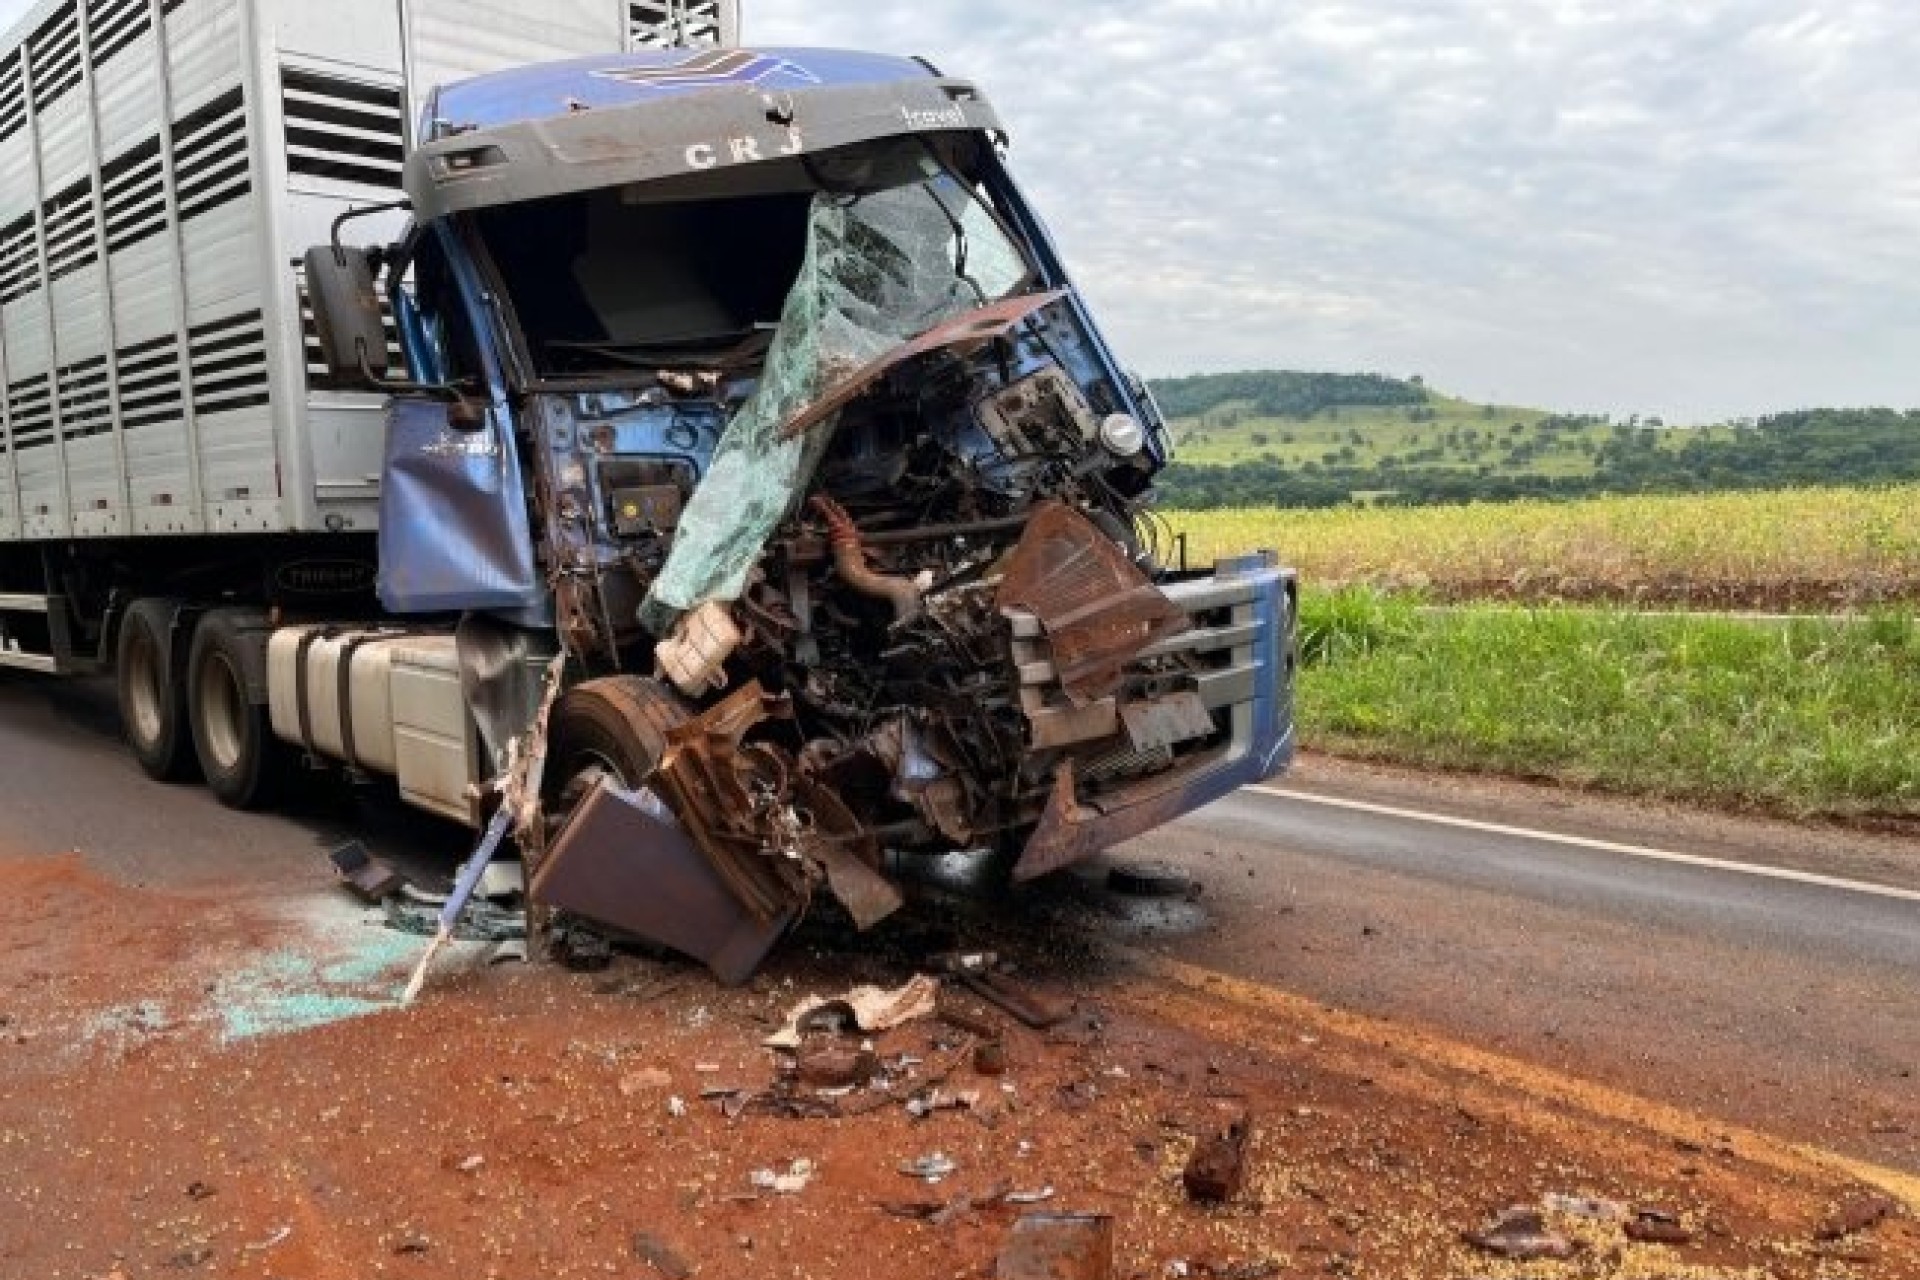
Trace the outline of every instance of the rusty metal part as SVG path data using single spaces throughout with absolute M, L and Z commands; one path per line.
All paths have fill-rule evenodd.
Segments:
M 768 848 L 788 833 L 772 830 L 786 805 L 791 769 L 780 751 L 764 744 L 743 744 L 744 735 L 767 720 L 792 716 L 787 699 L 767 696 L 757 682 L 750 682 L 702 715 L 668 732 L 668 752 L 647 784 L 664 798 L 696 847 L 705 853 L 739 900 L 760 921 L 789 918 L 808 900 L 812 880 L 800 859 Z
M 948 1000 L 942 999 L 937 1006 L 936 1015 L 941 1021 L 957 1029 L 986 1040 L 996 1040 L 1000 1034 L 1000 1028 L 981 1012 L 962 1008 Z
M 1190 628 L 1188 615 L 1161 592 L 1106 533 L 1075 509 L 1055 500 L 1036 504 L 1024 535 L 1009 556 L 995 601 L 1001 610 L 1022 609 L 1038 618 L 1050 645 L 1055 678 L 1074 705 L 1085 706 L 1117 691 L 1125 666 L 1152 644 Z
M 1008 1067 L 1004 1045 L 999 1040 L 990 1040 L 977 1045 L 974 1050 L 972 1066 L 976 1073 L 985 1076 L 996 1077 L 1004 1074 Z
M 1898 1212 L 1899 1205 L 1888 1196 L 1878 1193 L 1863 1193 L 1850 1196 L 1824 1218 L 1816 1228 L 1814 1234 L 1816 1240 L 1824 1242 L 1836 1241 L 1872 1228 Z
M 1077 799 L 1073 760 L 1062 761 L 1055 774 L 1054 786 L 1047 805 L 1011 874 L 1017 883 L 1045 875 L 1161 825 L 1193 807 L 1196 784 L 1217 767 L 1219 750 L 1196 753 L 1167 771 L 1108 790 L 1089 805 Z
M 826 391 L 781 427 L 782 438 L 795 438 L 837 413 L 897 367 L 914 358 L 945 348 L 961 355 L 1001 337 L 1027 317 L 1066 296 L 1066 289 L 1017 296 L 965 312 L 890 350 L 833 382 Z
M 360 841 L 349 841 L 330 852 L 328 856 L 341 880 L 367 902 L 378 902 L 400 891 L 407 883 L 406 877 L 368 852 Z
M 1571 1238 L 1549 1230 L 1539 1209 L 1522 1204 L 1502 1211 L 1481 1231 L 1463 1233 L 1462 1239 L 1473 1247 L 1503 1258 L 1517 1261 L 1564 1260 L 1573 1257 L 1580 1245 Z
M 577 806 L 548 849 L 529 888 L 535 901 L 686 953 L 705 963 L 723 983 L 736 984 L 746 980 L 799 912 L 798 902 L 763 917 L 746 910 L 724 877 L 678 826 L 649 812 L 640 795 L 612 786 L 602 777 Z
M 1112 1280 L 1114 1273 L 1113 1253 L 1114 1239 L 1113 1220 L 1109 1215 L 1085 1213 L 1028 1213 L 1017 1220 L 1002 1247 L 995 1264 L 994 1280 Z
M 1204 1138 L 1195 1148 L 1182 1173 L 1182 1183 L 1187 1195 L 1197 1201 L 1223 1203 L 1232 1199 L 1244 1187 L 1247 1160 L 1253 1135 L 1253 1123 L 1250 1115 L 1243 1113 L 1221 1133 Z
M 797 1074 L 801 1083 L 818 1088 L 843 1088 L 862 1085 L 873 1079 L 880 1069 L 877 1054 L 870 1050 L 829 1047 L 801 1053 L 797 1061 Z
M 879 873 L 881 854 L 878 844 L 830 789 L 804 776 L 783 748 L 767 742 L 745 743 L 744 736 L 769 719 L 791 717 L 788 699 L 767 696 L 757 682 L 751 682 L 701 716 L 668 732 L 668 752 L 648 785 L 661 794 L 692 838 L 748 910 L 761 920 L 786 919 L 807 903 L 812 885 L 822 878 L 863 930 L 898 909 L 904 902 L 897 888 Z
M 1141 753 L 1211 735 L 1217 728 L 1200 694 L 1193 691 L 1180 691 L 1155 698 L 1134 700 L 1121 706 L 1119 714 L 1133 748 Z
M 846 511 L 828 495 L 816 493 L 811 503 L 827 523 L 836 573 L 852 590 L 869 597 L 889 601 L 894 611 L 896 623 L 908 622 L 920 615 L 924 607 L 922 590 L 913 580 L 881 574 L 867 565 L 860 531 Z
M 977 995 L 1032 1029 L 1043 1030 L 1057 1025 L 1072 1016 L 1073 1008 L 1072 1002 L 1045 996 L 1019 986 L 993 973 L 964 972 L 957 973 L 957 979 Z
M 881 858 L 879 845 L 831 790 L 805 777 L 796 777 L 793 784 L 794 806 L 803 819 L 795 842 L 801 855 L 819 865 L 825 873 L 830 891 L 847 909 L 858 928 L 865 931 L 905 905 L 901 891 L 878 870 Z

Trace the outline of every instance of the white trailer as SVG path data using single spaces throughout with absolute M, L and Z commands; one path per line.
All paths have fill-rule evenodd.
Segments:
M 79 539 L 177 539 L 210 535 L 344 534 L 373 529 L 378 505 L 383 397 L 335 388 L 320 360 L 296 265 L 305 246 L 326 240 L 331 220 L 347 208 L 397 199 L 410 122 L 432 86 L 531 61 L 681 43 L 730 43 L 736 38 L 736 5 L 720 0 L 44 0 L 0 44 L 0 554 L 0 655 L 0 664 L 52 671 L 83 665 L 54 589 L 42 585 L 30 548 Z

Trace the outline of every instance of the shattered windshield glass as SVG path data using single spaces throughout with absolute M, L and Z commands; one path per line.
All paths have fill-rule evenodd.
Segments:
M 912 247 L 918 268 L 939 276 L 939 286 L 959 288 L 976 305 L 1007 295 L 1028 275 L 1028 264 L 979 196 L 917 147 L 897 142 L 835 161 L 783 162 L 754 173 L 752 191 L 709 191 L 694 199 L 667 183 L 604 189 L 480 210 L 473 221 L 507 295 L 533 376 L 542 379 L 630 380 L 663 367 L 749 372 L 764 359 L 788 297 L 817 240 L 814 200 L 891 206 L 893 221 L 917 218 Z M 843 187 L 839 170 L 849 171 L 862 181 Z
M 812 200 L 803 263 L 788 294 L 755 391 L 728 424 L 704 477 L 685 509 L 668 558 L 642 607 L 641 622 L 656 635 L 666 635 L 677 615 L 709 599 L 736 600 L 762 548 L 807 483 L 833 435 L 832 420 L 793 438 L 783 437 L 782 424 L 863 365 L 942 321 L 1005 296 L 1027 279 L 1027 265 L 988 212 L 948 178 L 848 198 L 822 194 Z

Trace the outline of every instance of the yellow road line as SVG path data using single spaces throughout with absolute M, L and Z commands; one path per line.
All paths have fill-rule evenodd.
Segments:
M 1589 1116 L 1629 1126 L 1667 1139 L 1701 1142 L 1704 1134 L 1733 1140 L 1738 1157 L 1784 1172 L 1840 1174 L 1871 1186 L 1903 1202 L 1910 1211 L 1920 1215 L 1920 1177 L 1811 1145 L 1735 1126 L 1709 1116 L 1380 1019 L 1331 1008 L 1286 991 L 1129 947 L 1115 947 L 1143 974 L 1182 989 L 1252 1011 L 1311 1025 L 1355 1044 L 1404 1056 L 1408 1060 L 1455 1071 L 1514 1091 L 1527 1098 L 1574 1106 Z

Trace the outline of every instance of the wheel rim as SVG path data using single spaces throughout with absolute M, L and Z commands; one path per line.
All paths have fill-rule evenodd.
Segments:
M 203 745 L 217 767 L 223 771 L 234 769 L 242 761 L 247 707 L 237 672 L 226 655 L 215 653 L 206 662 L 197 688 L 198 721 L 203 731 Z
M 127 700 L 126 710 L 130 729 L 136 741 L 145 747 L 158 742 L 164 732 L 167 697 L 159 654 L 159 648 L 150 632 L 137 623 L 130 639 L 123 676 Z

